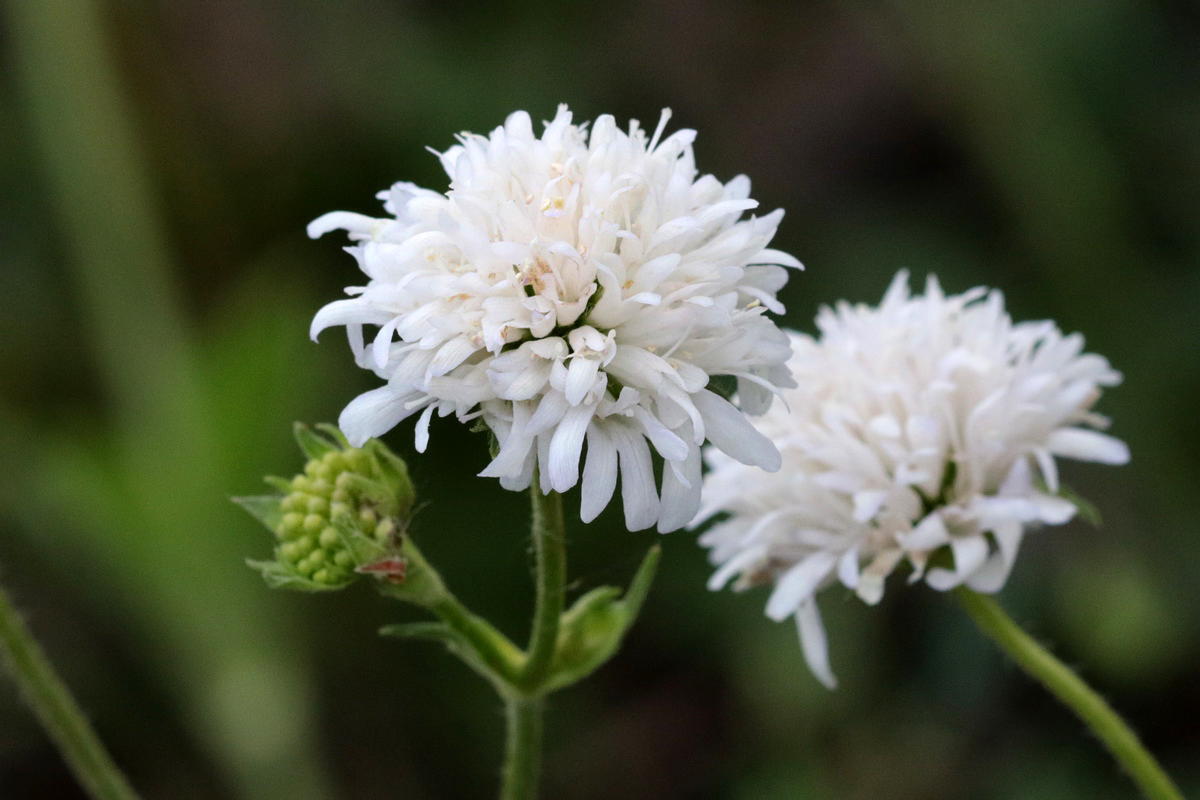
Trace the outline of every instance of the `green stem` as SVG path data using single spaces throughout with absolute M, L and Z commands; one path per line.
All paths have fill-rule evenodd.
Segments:
M 487 667 L 509 685 L 517 679 L 523 658 L 518 648 L 487 622 L 470 611 L 448 591 L 430 607 L 442 621 L 460 633 L 471 645 L 473 649 Z
M 527 660 L 520 679 L 521 687 L 530 692 L 536 691 L 544 682 L 549 672 L 556 649 L 560 620 L 564 607 L 566 572 L 565 536 L 561 495 L 555 492 L 544 494 L 539 490 L 536 476 L 531 490 L 532 506 L 532 532 L 536 558 L 536 604 Z
M 506 698 L 507 730 L 506 751 L 501 794 L 501 800 L 536 800 L 541 758 L 543 699 L 539 697 L 513 695 Z
M 1183 800 L 1183 795 L 1120 716 L 1073 671 L 1035 641 L 1007 615 L 993 598 L 960 587 L 955 593 L 961 603 L 978 627 L 1027 672 L 1070 708 L 1100 739 L 1141 790 L 1145 797 L 1155 800 Z
M 136 800 L 137 796 L 111 758 L 67 688 L 56 674 L 42 650 L 23 623 L 5 591 L 0 586 L 0 655 L 19 686 L 24 698 L 61 752 L 75 775 L 90 796 L 96 800 Z

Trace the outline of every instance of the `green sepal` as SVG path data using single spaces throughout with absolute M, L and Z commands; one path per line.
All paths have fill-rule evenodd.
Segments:
M 649 591 L 661 553 L 661 547 L 655 546 L 648 552 L 623 597 L 619 588 L 606 586 L 594 589 L 581 597 L 562 615 L 556 652 L 547 681 L 541 690 L 547 692 L 570 686 L 589 675 L 609 660 L 617 651 L 625 635 L 634 622 Z
M 256 519 L 274 533 L 282 519 L 281 502 L 283 498 L 278 495 L 267 495 L 263 496 L 235 497 L 230 499 L 247 511 Z
M 295 422 L 293 426 L 293 432 L 296 442 L 309 460 L 317 460 L 323 458 L 326 454 L 341 449 L 338 443 L 323 436 L 303 422 Z
M 375 457 L 380 472 L 381 482 L 385 488 L 387 497 L 395 504 L 394 516 L 404 517 L 410 513 L 416 499 L 415 491 L 405 462 L 376 438 L 367 442 L 363 449 Z
M 263 481 L 285 495 L 289 494 L 292 490 L 291 480 L 277 476 L 266 476 Z
M 329 423 L 318 423 L 314 426 L 317 430 L 326 434 L 329 438 L 338 443 L 341 448 L 350 448 L 349 443 L 345 436 L 337 426 Z
M 340 536 L 343 546 L 350 552 L 354 559 L 356 567 L 366 564 L 384 557 L 388 554 L 388 549 L 373 539 L 363 534 L 359 528 L 353 524 L 352 519 L 349 515 L 340 515 L 330 521 Z
M 1097 528 L 1102 527 L 1103 523 L 1101 513 L 1095 505 L 1078 494 L 1068 486 L 1060 483 L 1059 490 L 1057 496 L 1075 505 L 1080 518 Z
M 262 561 L 247 559 L 246 564 L 253 569 L 260 572 L 266 583 L 270 588 L 309 592 L 326 592 L 340 590 L 349 584 L 326 584 L 318 583 L 293 572 L 288 569 L 283 565 L 275 561 Z

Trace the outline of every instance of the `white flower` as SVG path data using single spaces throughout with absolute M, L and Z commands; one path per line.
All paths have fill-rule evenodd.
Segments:
M 661 138 L 668 111 L 650 138 L 634 121 L 624 133 L 609 115 L 598 118 L 589 133 L 563 105 L 538 138 L 526 112 L 514 113 L 487 137 L 465 133 L 440 158 L 451 184 L 446 195 L 401 182 L 379 195 L 391 217 L 379 219 L 342 211 L 324 215 L 308 226 L 310 237 L 343 228 L 355 243 L 349 250 L 370 280 L 319 311 L 312 324 L 313 337 L 328 326 L 345 325 L 359 366 L 372 369 L 388 383 L 353 400 L 338 420 L 352 445 L 381 434 L 417 411 L 416 444 L 424 451 L 431 414 L 483 420 L 499 442 L 498 454 L 480 475 L 496 477 L 509 489 L 527 488 L 537 468 L 542 491 L 565 491 L 582 480 L 582 519 L 589 522 L 608 504 L 620 473 L 627 527 L 672 530 L 689 522 L 700 504 L 701 445 L 706 439 L 744 463 L 778 469 L 779 453 L 736 408 L 709 387 L 712 376 L 734 377 L 745 411 L 763 413 L 778 387 L 789 386 L 788 339 L 765 313 L 783 311 L 775 296 L 786 280 L 785 266 L 800 267 L 792 256 L 768 248 L 783 211 L 740 221 L 743 212 L 756 207 L 744 175 L 724 184 L 695 170 L 690 129 Z M 650 445 L 665 460 L 660 494 L 655 484 Z M 378 327 L 371 343 L 364 342 L 363 326 Z
M 776 621 L 795 615 L 808 664 L 825 686 L 835 686 L 814 594 L 822 587 L 839 581 L 871 605 L 882 599 L 885 578 L 904 561 L 912 569 L 909 578 L 943 591 L 963 584 L 980 592 L 996 592 L 1004 585 L 1027 527 L 1064 524 L 1078 509 L 1060 488 L 1056 456 L 1121 465 L 1130 457 L 1124 443 L 1090 428 L 1106 428 L 1108 420 L 1090 410 L 1103 388 L 1122 380 L 1102 356 L 1084 353 L 1080 334 L 1064 336 L 1051 321 L 1012 323 L 999 292 L 980 288 L 948 298 L 931 276 L 924 295 L 910 298 L 906 272 L 898 274 L 878 308 L 841 304 L 818 314 L 819 339 L 793 333 L 792 372 L 799 386 L 784 393 L 759 426 L 782 450 L 783 468 L 772 476 L 749 470 L 718 453 L 709 452 L 704 505 L 695 525 L 723 511 L 728 515 L 700 537 L 717 569 L 709 584 L 715 591 L 737 574 L 739 588 L 773 582 L 765 613 Z

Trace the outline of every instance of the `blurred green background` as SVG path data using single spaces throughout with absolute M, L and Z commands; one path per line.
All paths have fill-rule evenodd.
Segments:
M 308 242 L 304 224 L 329 209 L 379 213 L 373 193 L 399 179 L 441 189 L 446 181 L 425 145 L 444 150 L 456 130 L 488 131 L 519 107 L 544 120 L 564 101 L 584 120 L 605 112 L 652 123 L 670 105 L 676 127 L 696 127 L 699 165 L 723 179 L 746 172 L 764 209 L 788 209 L 776 243 L 809 265 L 785 290 L 789 325 L 808 330 L 818 305 L 842 298 L 875 302 L 897 268 L 936 273 L 952 292 L 983 283 L 1003 288 L 1016 318 L 1056 318 L 1127 375 L 1100 404 L 1135 455 L 1126 469 L 1070 464 L 1065 478 L 1104 513 L 1102 530 L 1080 523 L 1030 536 L 1002 602 L 1113 700 L 1189 793 L 1200 796 L 1200 539 L 1197 535 L 1200 423 L 1200 8 L 1184 2 L 991 0 L 979 3 L 622 2 L 593 4 L 410 2 L 2 0 L 0 52 L 0 574 L 135 785 L 151 798 L 455 798 L 493 795 L 501 750 L 502 714 L 488 687 L 435 647 L 378 640 L 378 625 L 413 617 L 361 587 L 324 597 L 269 592 L 241 561 L 269 553 L 270 537 L 225 498 L 260 491 L 260 475 L 299 470 L 290 422 L 329 420 L 374 378 L 355 368 L 337 331 L 312 345 L 307 320 L 360 275 L 332 241 Z M 765 593 L 708 594 L 704 554 L 691 534 L 626 533 L 613 513 L 570 531 L 573 589 L 627 581 L 644 550 L 661 537 L 666 558 L 644 615 L 617 660 L 550 703 L 545 797 L 714 800 L 1130 797 L 1134 792 L 1071 716 L 1006 664 L 945 597 L 921 588 L 892 592 L 876 610 L 832 590 L 822 600 L 841 689 L 828 694 L 807 674 L 793 628 L 764 618 Z M 531 603 L 524 499 L 474 475 L 488 460 L 481 439 L 441 420 L 427 455 L 413 458 L 410 422 L 388 438 L 409 460 L 426 504 L 413 530 L 464 600 L 523 640 Z M 7 683 L 0 685 L 0 797 L 80 797 L 80 793 Z

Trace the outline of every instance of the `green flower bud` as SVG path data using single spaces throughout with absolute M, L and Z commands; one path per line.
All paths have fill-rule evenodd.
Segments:
M 391 560 L 401 561 L 402 535 L 416 499 L 404 462 L 376 440 L 369 441 L 363 448 L 351 448 L 336 427 L 319 425 L 320 433 L 298 423 L 294 431 L 299 445 L 309 458 L 302 473 L 290 479 L 267 478 L 282 494 L 262 497 L 238 498 L 238 502 L 273 531 L 278 541 L 273 562 L 250 562 L 262 572 L 270 585 L 314 591 L 341 588 L 364 574 L 375 574 L 370 570 L 357 571 L 359 567 Z M 395 570 L 380 578 L 396 582 Z

